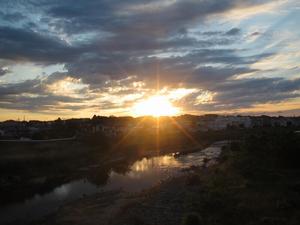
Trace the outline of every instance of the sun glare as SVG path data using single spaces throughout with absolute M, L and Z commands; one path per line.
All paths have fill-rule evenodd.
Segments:
M 149 98 L 148 99 L 138 103 L 134 105 L 133 110 L 133 114 L 137 116 L 146 116 L 146 115 L 158 117 L 161 116 L 173 116 L 179 113 L 180 112 L 179 108 L 173 106 L 171 102 L 164 96 L 157 95 Z

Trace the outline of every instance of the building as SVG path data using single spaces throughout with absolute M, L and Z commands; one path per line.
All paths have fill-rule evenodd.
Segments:
M 252 122 L 249 116 L 212 116 L 210 117 L 206 117 L 200 118 L 198 122 L 197 123 L 197 130 L 199 131 L 218 130 L 222 130 L 228 128 L 248 128 L 252 127 Z

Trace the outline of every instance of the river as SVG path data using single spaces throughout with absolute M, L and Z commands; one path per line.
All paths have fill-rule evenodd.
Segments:
M 108 175 L 109 178 L 105 184 L 99 185 L 92 183 L 85 179 L 76 180 L 62 185 L 55 188 L 50 192 L 43 195 L 37 194 L 33 197 L 22 202 L 11 204 L 0 209 L 0 224 L 7 224 L 14 221 L 27 221 L 40 218 L 56 210 L 65 203 L 100 192 L 119 189 L 129 192 L 137 192 L 151 187 L 168 178 L 180 175 L 188 168 L 192 166 L 202 166 L 206 163 L 211 164 L 217 159 L 221 152 L 221 148 L 228 142 L 224 141 L 222 142 L 217 142 L 204 150 L 177 157 L 173 154 L 159 156 L 147 158 L 143 158 L 137 161 L 132 164 L 129 171 L 124 174 L 113 171 L 110 171 Z

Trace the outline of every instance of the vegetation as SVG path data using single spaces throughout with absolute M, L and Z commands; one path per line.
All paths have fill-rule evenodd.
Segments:
M 300 165 L 298 161 L 300 154 L 300 137 L 290 130 L 276 129 L 266 129 L 259 132 L 245 135 L 243 141 L 233 143 L 224 150 L 221 160 L 221 164 L 205 173 L 202 171 L 197 174 L 202 182 L 192 182 L 199 187 L 190 190 L 188 196 L 185 200 L 186 210 L 198 213 L 203 217 L 203 224 L 220 224 L 224 225 L 247 224 L 299 224 L 300 218 L 300 184 L 299 180 L 300 174 Z
M 201 225 L 201 221 L 200 223 L 201 219 L 199 218 L 201 218 L 199 214 L 195 213 L 190 213 L 186 215 L 185 215 L 183 219 L 183 223 L 181 224 L 186 225 Z

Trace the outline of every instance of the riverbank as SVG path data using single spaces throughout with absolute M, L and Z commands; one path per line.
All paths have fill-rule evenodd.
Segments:
M 59 138 L 49 139 L 41 140 L 25 139 L 27 138 L 21 139 L 23 138 L 19 139 L 14 139 L 0 140 L 0 143 L 42 143 L 53 142 L 70 141 L 74 141 L 76 140 L 76 136 L 72 136 L 74 137 L 64 138 Z
M 263 225 L 295 225 L 300 223 L 300 167 L 298 161 L 300 152 L 300 138 L 291 132 L 274 131 L 270 132 L 259 132 L 246 137 L 243 141 L 233 143 L 224 149 L 218 162 L 220 163 L 209 168 L 197 168 L 184 176 L 174 179 L 141 194 L 141 198 L 122 207 L 108 224 L 113 225 L 124 225 L 145 224 L 149 225 L 160 224 L 168 225 L 175 224 L 189 225 L 187 224 L 226 225 L 254 224 Z
M 175 224 L 238 225 L 242 224 L 249 225 L 255 224 L 262 225 L 295 225 L 300 223 L 300 185 L 299 180 L 300 170 L 299 165 L 295 159 L 299 159 L 300 138 L 289 132 L 274 131 L 251 134 L 239 143 L 233 143 L 224 149 L 219 159 L 219 163 L 209 167 L 194 168 L 181 177 L 173 178 L 141 193 L 124 195 L 124 193 L 98 194 L 78 201 L 64 207 L 55 214 L 35 224 L 63 225 L 70 224 L 137 225 L 153 225 L 161 224 L 168 225 Z M 102 198 L 107 199 L 104 203 Z M 108 201 L 112 203 L 107 205 Z
M 113 148 L 103 140 L 95 143 L 90 140 L 82 140 L 80 141 L 72 140 L 66 141 L 53 141 L 37 142 L 33 141 L 27 142 L 0 142 L 0 199 L 1 197 L 0 207 L 17 202 L 32 198 L 36 195 L 42 195 L 46 194 L 55 188 L 74 180 L 85 179 L 97 185 L 105 184 L 108 178 L 107 174 L 112 170 L 122 173 L 126 173 L 132 163 L 139 159 L 146 157 L 152 157 L 175 152 L 193 152 L 204 148 L 209 142 L 190 147 L 181 146 L 176 148 L 171 144 L 157 151 L 152 151 L 148 149 L 130 148 Z

